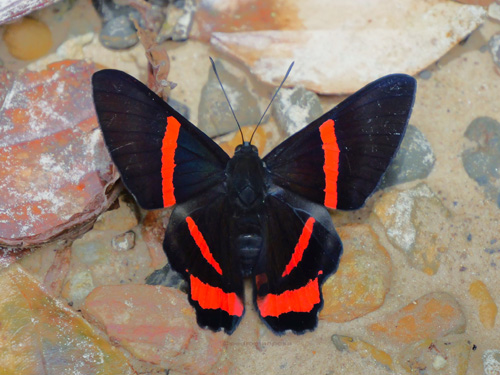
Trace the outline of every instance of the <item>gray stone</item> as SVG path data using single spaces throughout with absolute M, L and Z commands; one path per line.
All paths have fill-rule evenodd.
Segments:
M 492 36 L 489 42 L 489 46 L 491 54 L 492 54 L 493 60 L 497 66 L 498 67 L 500 67 L 500 33 Z
M 187 291 L 187 284 L 184 280 L 182 276 L 177 272 L 171 268 L 170 264 L 166 264 L 162 269 L 156 270 L 146 278 L 146 284 L 151 285 L 160 285 L 168 287 L 173 287 L 185 292 Z
M 198 125 L 201 130 L 211 137 L 222 135 L 237 130 L 237 125 L 215 75 L 211 67 L 210 69 L 208 79 L 202 90 L 200 99 Z M 230 102 L 241 126 L 250 125 L 255 125 L 258 121 L 260 117 L 260 113 L 257 101 L 246 86 L 245 80 L 237 77 L 229 73 L 224 67 L 220 61 L 214 61 L 220 78 L 228 96 Z
M 462 155 L 462 161 L 467 174 L 479 184 L 483 189 L 487 197 L 495 202 L 500 208 L 500 123 L 494 119 L 489 117 L 478 117 L 471 122 L 464 135 L 469 140 L 476 143 L 476 146 L 466 149 Z
M 99 37 L 102 44 L 106 47 L 112 49 L 125 49 L 134 46 L 138 41 L 136 30 L 133 25 L 128 16 L 124 15 L 121 15 L 104 23 Z
M 380 188 L 384 188 L 395 185 L 427 177 L 431 172 L 435 162 L 435 157 L 430 144 L 422 132 L 412 125 L 408 125 L 406 132 L 400 147 L 391 164 L 383 176 L 380 184 Z
M 272 108 L 272 113 L 278 125 L 282 130 L 286 136 L 290 136 L 298 131 L 323 114 L 323 110 L 320 102 L 318 96 L 314 93 L 305 89 L 303 86 L 290 89 L 281 89 L 274 102 Z
M 189 119 L 190 115 L 190 111 L 188 106 L 174 99 L 168 98 L 167 103 L 184 117 L 187 119 Z

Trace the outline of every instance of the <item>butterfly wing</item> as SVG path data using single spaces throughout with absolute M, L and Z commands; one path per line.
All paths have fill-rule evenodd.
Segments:
M 215 331 L 223 329 L 230 335 L 237 326 L 244 313 L 243 294 L 243 285 L 240 262 L 230 234 L 233 229 L 232 213 L 229 207 L 226 194 L 212 190 L 175 207 L 170 219 L 165 236 L 164 247 L 173 269 L 182 274 L 189 284 L 189 301 L 196 311 L 198 324 L 202 327 L 207 327 Z
M 115 70 L 101 70 L 93 75 L 92 79 L 94 100 L 96 111 L 106 144 L 128 190 L 132 193 L 143 208 L 152 209 L 165 207 L 184 202 L 224 182 L 224 169 L 230 157 L 214 142 L 143 84 L 128 74 Z
M 300 197 L 283 189 L 277 188 L 266 199 L 266 205 L 264 245 L 254 268 L 254 302 L 265 324 L 276 333 L 281 335 L 288 329 L 300 334 L 317 326 L 317 315 L 323 304 L 321 285 L 337 268 L 342 250 L 342 244 L 335 230 L 330 216 L 325 207 Z
M 404 134 L 415 98 L 416 80 L 408 75 L 397 74 L 384 77 L 368 85 L 351 96 L 334 108 L 283 142 L 267 155 L 264 160 L 271 173 L 273 183 L 310 200 L 332 208 L 349 210 L 361 207 L 376 187 L 398 148 Z

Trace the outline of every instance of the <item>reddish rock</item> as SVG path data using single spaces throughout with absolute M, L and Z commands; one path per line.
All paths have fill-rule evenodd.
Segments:
M 197 325 L 194 311 L 188 302 L 185 294 L 176 289 L 159 286 L 141 285 L 122 285 L 118 286 L 104 286 L 96 288 L 89 294 L 82 309 L 84 316 L 90 321 L 96 324 L 107 333 L 110 338 L 124 347 L 139 359 L 156 364 L 166 368 L 190 374 L 206 374 L 215 366 L 221 356 L 226 335 L 222 333 L 214 333 L 208 330 L 202 330 Z
M 398 311 L 391 314 L 386 317 L 380 322 L 372 324 L 367 328 L 376 335 L 390 340 L 396 343 L 411 343 L 428 338 L 434 339 L 453 333 L 464 333 L 466 324 L 465 317 L 457 301 L 449 294 L 442 292 L 434 292 L 426 295 L 412 302 Z
M 53 296 L 59 296 L 61 292 L 63 284 L 65 278 L 68 273 L 70 267 L 71 253 L 71 247 L 66 247 L 56 251 L 56 255 L 52 264 L 45 276 L 44 280 L 44 284 L 46 288 L 50 291 Z
M 0 166 L 0 192 L 0 244 L 11 246 L 28 246 L 43 243 L 62 235 L 67 238 L 74 238 L 83 231 L 88 230 L 95 218 L 116 198 L 116 189 L 112 188 L 119 177 L 108 155 L 96 120 L 91 92 L 90 77 L 98 69 L 94 63 L 67 60 L 49 65 L 47 69 L 39 72 L 26 71 L 18 74 L 2 72 L 4 94 L 0 98 Z

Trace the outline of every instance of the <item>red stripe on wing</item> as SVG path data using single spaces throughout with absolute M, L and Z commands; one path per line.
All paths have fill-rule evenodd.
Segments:
M 162 190 L 164 207 L 170 206 L 176 203 L 174 192 L 173 178 L 174 170 L 176 165 L 174 160 L 178 137 L 180 128 L 180 124 L 178 120 L 172 116 L 167 116 L 167 125 L 164 137 L 162 143 L 162 168 L 161 172 L 162 178 Z
M 315 220 L 312 216 L 306 222 L 304 226 L 301 234 L 298 241 L 291 258 L 284 271 L 282 277 L 288 275 L 298 264 L 301 260 L 303 256 L 304 250 L 308 247 L 309 243 L 312 233 Z
M 325 175 L 325 198 L 324 205 L 331 208 L 336 208 L 337 204 L 337 185 L 339 170 L 339 157 L 340 151 L 338 145 L 334 125 L 335 127 L 334 121 L 331 119 L 326 121 L 319 127 L 321 139 L 323 144 L 324 156 L 325 163 L 323 167 Z
M 243 304 L 239 297 L 234 293 L 226 293 L 220 288 L 211 286 L 211 285 L 204 283 L 199 279 L 192 275 L 190 275 L 190 291 L 192 300 L 197 301 L 201 308 L 206 309 L 221 309 L 229 314 L 229 315 L 241 317 L 244 310 Z
M 318 278 L 316 278 L 311 280 L 303 287 L 293 290 L 286 291 L 279 295 L 269 294 L 264 297 L 258 297 L 257 302 L 261 316 L 264 317 L 271 316 L 276 317 L 289 312 L 310 312 L 314 307 L 316 305 L 320 303 L 320 294 L 318 282 Z
M 190 233 L 194 240 L 196 244 L 199 248 L 203 256 L 208 263 L 222 276 L 222 271 L 218 262 L 214 259 L 212 254 L 202 234 L 196 224 L 192 218 L 188 216 L 186 219 Z

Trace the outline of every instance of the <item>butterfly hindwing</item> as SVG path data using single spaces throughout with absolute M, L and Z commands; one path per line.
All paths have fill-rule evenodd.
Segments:
M 348 210 L 361 207 L 369 195 L 373 192 L 396 152 L 404 134 L 414 100 L 416 85 L 415 79 L 407 75 L 397 74 L 384 77 L 368 85 L 354 94 L 306 127 L 283 142 L 263 159 L 271 173 L 273 183 L 310 200 L 331 208 Z
M 264 237 L 264 246 L 257 261 L 254 271 L 254 302 L 264 322 L 278 335 L 290 330 L 300 334 L 317 326 L 317 315 L 323 304 L 321 286 L 325 279 L 336 270 L 342 250 L 342 244 L 335 230 L 329 212 L 321 205 L 311 202 L 278 188 L 266 200 L 265 229 L 267 233 Z
M 150 209 L 160 208 L 183 202 L 202 193 L 219 184 L 224 180 L 224 170 L 229 157 L 219 146 L 166 103 L 143 84 L 128 74 L 115 70 L 101 70 L 93 75 L 92 81 L 95 107 L 104 138 L 112 158 L 121 174 L 124 183 L 143 208 Z
M 189 284 L 189 299 L 191 304 L 196 310 L 198 324 L 202 327 L 207 327 L 215 331 L 223 329 L 229 334 L 236 328 L 244 313 L 243 294 L 243 278 L 240 270 L 238 254 L 231 240 L 232 218 L 227 199 L 223 193 L 213 190 L 185 203 L 176 205 L 170 219 L 165 236 L 164 245 L 170 264 L 174 270 L 182 274 Z

